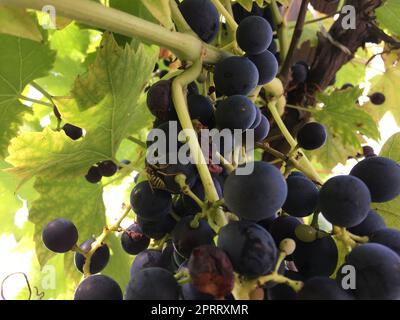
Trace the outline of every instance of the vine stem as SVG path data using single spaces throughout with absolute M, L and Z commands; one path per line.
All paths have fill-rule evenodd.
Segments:
M 92 26 L 104 29 L 130 37 L 135 37 L 141 40 L 164 47 L 172 51 L 181 59 L 193 61 L 199 58 L 204 51 L 204 61 L 208 63 L 216 63 L 222 58 L 227 55 L 227 53 L 213 46 L 205 44 L 198 38 L 189 34 L 171 31 L 157 24 L 145 20 L 116 9 L 104 6 L 93 1 L 85 0 L 1 0 L 2 5 L 22 7 L 32 9 L 40 10 L 47 5 L 52 5 L 56 10 L 57 15 L 76 20 Z
M 219 0 L 212 0 L 210 1 L 214 4 L 218 11 L 220 13 L 223 15 L 227 23 L 232 30 L 233 33 L 235 34 L 238 27 L 238 25 L 231 14 L 230 13 L 223 5 Z
M 30 102 L 38 104 L 49 107 L 53 107 L 53 104 L 49 103 L 39 100 L 31 98 L 21 95 L 19 95 L 18 98 L 19 99 Z
M 298 106 L 287 104 L 286 107 L 293 109 L 310 113 L 317 112 L 318 110 L 316 109 L 306 108 Z
M 180 10 L 179 9 L 178 5 L 175 0 L 170 0 L 170 6 L 172 17 L 173 20 L 178 29 L 178 31 L 190 34 L 196 36 L 196 35 L 186 21 L 183 16 Z
M 323 184 L 323 182 L 306 156 L 301 150 L 298 150 L 298 155 L 295 155 L 289 159 L 294 163 L 295 167 L 302 171 L 312 180 L 320 184 Z M 281 132 L 293 150 L 297 147 L 297 143 L 287 128 L 282 119 L 276 107 L 277 100 L 280 97 L 274 97 L 277 99 L 272 100 L 267 106 L 271 113 L 275 121 Z M 265 90 L 268 87 L 264 87 Z
M 126 139 L 136 144 L 141 147 L 146 149 L 147 148 L 146 143 L 132 136 L 128 136 Z
M 272 0 L 271 3 L 271 9 L 273 20 L 275 24 L 278 29 L 278 35 L 280 47 L 280 55 L 281 61 L 285 61 L 287 53 L 289 49 L 289 40 L 288 29 L 286 21 L 282 16 L 280 12 L 279 7 L 276 0 Z
M 333 228 L 332 232 L 334 236 L 344 244 L 349 252 L 353 249 L 359 244 L 365 243 L 369 242 L 369 238 L 366 236 L 363 237 L 355 235 L 351 233 L 345 228 L 340 227 L 336 226 L 333 226 Z
M 30 85 L 32 87 L 38 91 L 52 103 L 55 105 L 53 101 L 53 96 L 48 93 L 44 88 L 37 83 L 35 82 L 31 82 Z
M 214 184 L 196 135 L 188 110 L 186 98 L 184 92 L 186 86 L 195 80 L 201 74 L 202 64 L 200 60 L 199 60 L 194 62 L 192 66 L 180 75 L 176 77 L 172 84 L 172 97 L 178 116 L 181 125 L 184 130 L 186 129 L 185 133 L 189 135 L 188 140 L 189 147 L 196 164 L 200 177 L 205 188 L 205 190 L 208 200 L 212 202 L 220 200 L 218 194 L 215 189 Z
M 90 264 L 91 258 L 98 248 L 100 248 L 105 240 L 111 233 L 119 230 L 121 222 L 127 217 L 130 212 L 132 208 L 129 204 L 125 209 L 124 213 L 121 216 L 115 223 L 109 226 L 104 227 L 102 234 L 96 238 L 95 242 L 92 243 L 90 251 L 85 254 L 85 262 L 83 268 L 83 272 L 85 277 L 89 276 L 90 274 Z
M 194 161 L 195 161 L 205 192 L 207 200 L 212 203 L 218 201 L 219 197 L 202 151 L 188 111 L 187 101 L 185 93 L 187 85 L 196 80 L 201 73 L 202 69 L 202 58 L 194 62 L 191 67 L 175 78 L 172 83 L 172 97 L 175 108 L 181 125 L 188 137 L 188 144 Z M 228 223 L 223 211 L 220 208 L 212 209 L 208 209 L 210 220 L 214 220 L 218 227 L 221 227 Z
M 297 292 L 301 290 L 303 286 L 303 282 L 299 281 L 295 281 L 284 276 L 278 273 L 279 268 L 286 256 L 286 253 L 280 252 L 276 265 L 273 272 L 267 275 L 259 277 L 256 279 L 250 280 L 242 279 L 235 273 L 235 284 L 234 288 L 233 293 L 236 299 L 241 300 L 249 300 L 251 292 L 257 288 L 262 286 L 269 282 L 274 282 L 280 284 L 284 283 L 291 287 L 295 291 Z

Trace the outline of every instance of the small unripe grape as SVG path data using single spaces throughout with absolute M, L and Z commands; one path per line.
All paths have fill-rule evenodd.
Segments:
M 298 239 L 304 242 L 312 242 L 316 240 L 317 238 L 317 231 L 312 227 L 308 225 L 302 224 L 298 226 L 297 226 L 295 230 L 295 234 Z
M 291 255 L 295 251 L 296 245 L 295 241 L 294 240 L 289 238 L 284 238 L 280 243 L 279 247 L 280 251 L 285 252 L 285 253 L 287 256 Z

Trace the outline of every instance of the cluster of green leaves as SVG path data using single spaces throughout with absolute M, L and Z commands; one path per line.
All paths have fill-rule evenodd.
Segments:
M 106 212 L 103 200 L 104 189 L 102 185 L 92 185 L 83 178 L 90 166 L 100 161 L 108 159 L 130 159 L 133 163 L 128 169 L 122 170 L 119 179 L 105 181 L 108 185 L 118 183 L 134 169 L 140 170 L 145 151 L 125 139 L 132 134 L 142 139 L 153 119 L 145 106 L 144 88 L 151 76 L 158 54 L 158 48 L 144 45 L 126 38 L 123 46 L 118 46 L 112 34 L 89 29 L 69 21 L 61 29 L 45 31 L 40 27 L 37 16 L 20 9 L 0 7 L 0 17 L 3 23 L 0 30 L 1 60 L 0 71 L 0 157 L 0 191 L 2 224 L 0 233 L 12 233 L 24 245 L 23 249 L 30 250 L 35 245 L 37 259 L 33 261 L 32 283 L 45 293 L 46 298 L 70 298 L 81 276 L 73 265 L 72 254 L 55 256 L 44 247 L 41 241 L 41 232 L 45 224 L 55 218 L 62 217 L 72 220 L 78 228 L 81 242 L 101 232 L 106 223 Z M 84 138 L 74 142 L 57 128 L 57 123 L 52 108 L 38 103 L 26 103 L 25 97 L 35 92 L 30 85 L 34 82 L 54 97 L 49 102 L 46 97 L 40 98 L 43 102 L 55 104 L 62 115 L 63 123 L 71 123 L 86 129 Z M 112 255 L 112 259 L 104 272 L 114 278 L 124 287 L 128 280 L 131 257 L 123 253 L 117 237 L 111 236 L 108 240 Z M 47 265 L 54 266 L 57 273 L 57 288 L 42 287 L 40 270 Z M 29 221 L 20 229 L 15 223 L 15 214 L 23 205 L 22 199 L 26 201 L 29 211 Z M 145 6 L 141 3 L 133 6 L 139 16 Z

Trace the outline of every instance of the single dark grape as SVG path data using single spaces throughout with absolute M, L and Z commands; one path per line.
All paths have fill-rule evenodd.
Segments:
M 371 194 L 372 202 L 385 202 L 395 199 L 400 193 L 400 167 L 398 163 L 388 158 L 376 156 L 378 157 L 370 157 L 363 160 L 353 167 L 350 173 L 351 175 L 359 178 L 366 184 Z
M 246 221 L 235 221 L 221 228 L 218 239 L 218 247 L 226 252 L 232 263 L 234 270 L 240 274 L 252 278 L 267 274 L 274 269 L 277 257 L 277 249 L 273 238 L 264 228 L 252 222 Z
M 276 167 L 265 162 L 258 161 L 250 164 L 254 166 L 253 170 L 250 174 L 244 175 L 240 175 L 236 174 L 236 170 L 229 175 L 225 182 L 223 191 L 225 204 L 233 213 L 237 214 L 240 218 L 255 221 L 259 221 L 274 215 L 282 206 L 286 199 L 287 193 L 287 187 L 286 182 L 282 174 Z
M 267 137 L 270 131 L 270 124 L 268 118 L 262 114 L 260 123 L 254 130 L 254 142 L 263 142 Z
M 177 223 L 171 235 L 173 240 L 174 245 L 179 254 L 187 258 L 189 258 L 192 251 L 197 246 L 209 244 L 213 244 L 213 240 L 215 233 L 211 228 L 206 220 L 201 219 L 197 228 L 192 228 L 191 223 L 195 216 L 185 216 Z
M 304 287 L 298 292 L 297 296 L 297 300 L 354 300 L 354 298 L 345 291 L 338 285 L 336 281 L 331 279 L 327 277 L 313 277 L 304 282 Z
M 344 270 L 344 266 L 349 265 L 355 269 L 356 273 L 353 277 L 355 278 L 355 289 L 350 290 L 358 300 L 400 300 L 400 257 L 392 250 L 387 247 L 377 243 L 368 243 L 355 247 L 346 258 L 345 264 L 338 270 L 336 279 L 340 285 L 349 282 L 343 278 L 350 274 Z
M 348 231 L 356 235 L 361 236 L 370 236 L 377 231 L 385 228 L 387 226 L 386 225 L 383 219 L 379 214 L 372 210 L 371 209 L 368 213 L 367 217 L 359 224 L 353 227 L 349 228 L 348 227 Z
M 83 136 L 83 130 L 80 128 L 71 124 L 66 123 L 62 128 L 66 135 L 73 140 L 77 140 Z
M 167 215 L 160 218 L 156 221 L 152 221 L 144 220 L 139 217 L 137 217 L 137 222 L 141 229 L 143 233 L 144 234 L 148 237 L 153 239 L 158 240 L 162 238 L 168 233 L 172 231 L 176 224 L 176 220 L 175 219 L 170 216 L 172 215 L 167 214 Z
M 371 102 L 375 105 L 381 105 L 385 103 L 386 99 L 385 95 L 383 93 L 377 92 L 375 93 L 373 93 L 370 97 L 369 95 Z
M 247 95 L 257 86 L 259 79 L 258 71 L 254 63 L 246 57 L 231 56 L 220 61 L 216 64 L 214 78 L 216 89 L 220 94 L 229 96 L 232 95 Z
M 124 159 L 120 161 L 121 163 L 127 166 L 131 164 L 131 161 L 126 159 Z M 119 166 L 118 165 L 118 170 L 120 170 L 124 167 Z
M 278 72 L 279 65 L 277 60 L 274 54 L 267 50 L 257 55 L 249 55 L 249 59 L 253 62 L 256 67 L 258 71 L 259 75 L 258 85 L 266 84 L 272 81 L 276 76 Z
M 303 126 L 299 131 L 297 135 L 297 140 L 300 147 L 307 150 L 313 150 L 317 149 L 321 147 L 325 144 L 327 138 L 327 134 L 326 129 L 323 125 L 315 122 L 311 122 Z
M 335 270 L 338 260 L 338 250 L 335 242 L 332 237 L 328 236 L 310 242 L 296 241 L 296 248 L 293 254 L 293 260 L 298 270 L 304 277 L 308 278 L 318 276 L 324 276 L 329 277 Z
M 100 182 L 102 178 L 102 176 L 98 167 L 96 166 L 92 166 L 88 171 L 88 172 L 85 176 L 86 180 L 91 183 L 95 183 L 93 184 Z
M 109 277 L 105 275 L 92 275 L 82 281 L 79 285 L 75 292 L 74 296 L 74 300 L 122 300 L 123 298 L 122 292 L 120 287 L 116 281 Z
M 296 240 L 295 231 L 297 226 L 301 225 L 303 223 L 299 219 L 291 216 L 280 216 L 271 222 L 268 230 L 273 238 L 278 249 L 281 241 L 288 238 Z M 293 255 L 290 255 L 285 258 L 289 261 L 293 260 Z
M 267 50 L 271 43 L 273 38 L 273 31 L 270 24 L 264 18 L 256 16 L 250 16 L 241 21 L 237 28 L 236 35 L 237 42 L 240 48 L 249 54 L 259 54 Z
M 212 103 L 210 99 L 198 94 L 193 95 L 188 95 L 187 99 L 189 112 L 192 120 L 198 120 L 204 125 L 210 128 L 213 127 L 214 119 L 214 111 Z
M 223 129 L 227 128 L 232 130 L 237 129 L 245 130 L 249 128 L 255 120 L 256 116 L 256 108 L 254 104 L 251 100 L 244 96 L 240 95 L 234 95 L 221 101 L 220 102 L 217 109 L 215 113 L 215 117 L 218 128 Z
M 364 146 L 362 147 L 363 151 L 363 155 L 366 157 L 376 156 L 376 155 L 373 148 L 369 146 Z
M 329 179 L 322 187 L 319 194 L 319 207 L 324 217 L 330 222 L 335 225 L 343 227 L 352 227 L 361 223 L 367 216 L 370 210 L 371 198 L 368 188 L 361 180 L 353 176 L 340 175 Z
M 291 215 L 298 217 L 305 217 L 313 213 L 317 206 L 319 193 L 318 189 L 312 181 L 305 177 L 295 177 L 291 176 L 286 180 L 288 188 L 288 195 L 284 204 L 282 208 L 286 212 Z
M 177 300 L 179 297 L 179 286 L 172 273 L 162 268 L 153 267 L 144 269 L 133 275 L 127 287 L 125 298 L 127 300 Z
M 354 88 L 354 85 L 350 83 L 345 83 L 341 88 L 341 90 L 345 90 L 349 88 Z
M 176 112 L 172 102 L 171 89 L 172 80 L 171 79 L 167 80 L 161 80 L 152 85 L 147 94 L 147 105 L 151 113 L 159 119 L 163 121 L 176 120 L 177 118 Z
M 218 11 L 214 5 L 210 0 L 185 0 L 179 4 L 179 8 L 182 14 L 186 21 L 192 29 L 199 37 L 202 40 L 207 43 L 209 43 L 215 38 L 218 33 L 219 29 L 219 15 Z
M 193 250 L 188 263 L 188 267 L 193 287 L 202 293 L 209 294 L 216 298 L 221 298 L 230 294 L 233 289 L 234 283 L 234 276 L 232 264 L 226 253 L 217 247 L 209 245 L 202 245 Z
M 370 242 L 374 243 L 378 243 L 383 245 L 391 249 L 395 252 L 400 256 L 400 231 L 396 229 L 388 228 L 384 228 L 374 232 L 370 237 Z
M 138 224 L 133 224 L 127 228 L 123 233 L 121 237 L 121 244 L 123 248 L 127 253 L 132 255 L 136 255 L 146 249 L 150 243 L 150 239 L 144 235 Z
M 112 161 L 108 160 L 106 161 L 104 161 L 98 164 L 98 167 L 99 171 L 103 177 L 110 177 L 114 175 L 118 170 L 118 166 Z
M 90 262 L 90 274 L 95 274 L 101 272 L 105 268 L 109 261 L 110 253 L 108 246 L 104 244 L 96 250 L 92 256 Z M 83 269 L 86 259 L 80 252 L 76 252 L 74 257 L 75 265 L 79 271 L 83 273 Z M 91 246 L 95 241 L 94 239 L 90 239 L 80 244 L 80 249 L 86 253 L 91 250 Z
M 70 251 L 76 243 L 78 239 L 78 232 L 76 226 L 70 221 L 66 219 L 61 218 L 50 221 L 43 229 L 42 236 L 42 240 L 46 247 L 50 250 L 54 252 L 60 253 L 64 253 Z
M 176 202 L 174 205 L 174 209 L 178 208 L 179 213 L 181 216 L 194 215 L 202 211 L 201 209 L 195 201 L 190 197 L 186 195 L 182 195 Z M 204 186 L 199 178 L 191 189 L 191 190 L 200 200 L 205 201 L 205 195 Z M 217 178 L 213 177 L 214 185 L 218 194 L 221 199 L 222 197 L 222 188 Z
M 294 64 L 291 69 L 292 73 L 292 78 L 294 83 L 297 84 L 304 83 L 307 79 L 308 74 L 309 70 L 309 66 L 305 63 L 299 62 L 295 64 Z
M 130 277 L 132 278 L 140 271 L 146 268 L 157 267 L 161 267 L 162 257 L 162 251 L 153 249 L 146 249 L 138 254 L 135 258 L 131 266 L 130 273 Z
M 138 184 L 135 187 L 132 191 L 130 197 L 130 201 L 133 210 L 141 219 L 149 221 L 158 221 L 164 217 L 171 212 L 172 208 L 172 199 L 171 194 L 165 191 L 152 188 L 148 181 L 143 181 Z

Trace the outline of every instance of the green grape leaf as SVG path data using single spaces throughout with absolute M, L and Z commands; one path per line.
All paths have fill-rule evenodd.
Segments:
M 359 133 L 375 140 L 380 139 L 380 134 L 377 125 L 371 116 L 361 108 L 356 105 L 356 101 L 362 95 L 362 90 L 357 87 L 344 90 L 339 90 L 330 94 L 322 93 L 317 96 L 317 99 L 324 104 L 324 107 L 313 113 L 313 117 L 319 122 L 327 126 L 335 135 L 340 137 L 343 145 L 348 145 L 356 148 L 360 146 L 360 142 Z
M 40 42 L 43 40 L 43 37 L 34 18 L 27 12 L 23 9 L 17 8 L 13 8 L 5 6 L 0 6 L 0 33 L 5 34 L 12 35 L 18 37 Z
M 388 227 L 400 229 L 400 196 L 391 201 L 383 203 L 373 203 L 372 208 L 380 214 L 384 219 Z M 400 132 L 390 137 L 384 145 L 380 153 L 380 156 L 386 157 L 400 163 Z
M 86 58 L 86 54 L 91 43 L 91 39 L 100 33 L 93 30 L 83 29 L 79 28 L 75 23 L 71 23 L 65 28 L 61 30 L 50 30 L 50 48 L 58 52 L 57 54 L 53 69 L 50 75 L 37 81 L 46 91 L 55 96 L 67 96 L 77 76 L 78 75 L 84 73 L 87 69 L 83 62 Z
M 385 96 L 385 103 L 381 105 L 375 105 L 370 102 L 367 103 L 363 106 L 376 122 L 379 122 L 384 115 L 388 112 L 392 114 L 394 119 L 399 126 L 400 124 L 400 110 L 398 106 L 398 102 L 400 101 L 400 91 L 398 85 L 400 82 L 400 64 L 388 68 L 384 74 L 374 77 L 371 81 L 371 86 L 370 93 L 379 92 L 383 93 Z
M 400 22 L 399 18 L 400 14 L 400 2 L 397 0 L 386 0 L 376 11 L 377 20 L 380 24 L 380 25 L 386 29 L 391 33 L 396 36 L 400 36 Z
M 30 109 L 22 104 L 18 99 L 27 84 L 36 79 L 45 76 L 51 68 L 54 61 L 55 54 L 47 45 L 30 40 L 18 38 L 13 36 L 5 35 L 0 35 L 0 61 L 3 61 L 0 65 L 0 130 L 1 134 L 0 139 L 0 158 L 5 157 L 10 139 L 16 135 L 21 124 L 24 112 L 30 111 Z
M 106 33 L 103 40 L 95 62 L 90 68 L 88 73 L 77 78 L 72 93 L 72 97 L 56 99 L 56 104 L 65 122 L 71 123 L 85 129 L 86 135 L 78 141 L 72 141 L 62 132 L 57 132 L 47 128 L 43 132 L 25 133 L 12 140 L 10 147 L 10 155 L 7 161 L 14 165 L 13 171 L 23 181 L 28 180 L 36 175 L 45 175 L 49 177 L 72 177 L 83 176 L 91 165 L 103 160 L 114 159 L 115 155 L 122 140 L 131 133 L 132 123 L 136 121 L 134 110 L 140 95 L 153 70 L 157 55 L 156 51 L 142 45 L 135 51 L 128 46 L 123 49 L 118 46 L 110 33 Z
M 169 0 L 140 0 L 142 1 L 144 5 L 148 10 L 161 24 L 167 28 L 172 29 L 173 27 L 173 23 L 171 17 L 171 12 L 169 2 Z
M 340 68 L 336 75 L 336 87 L 340 88 L 345 84 L 349 83 L 355 85 L 365 82 L 365 78 L 367 69 L 365 63 L 359 61 L 368 60 L 371 55 L 374 55 L 368 49 L 359 48 L 355 55 L 355 59 L 351 60 Z
M 58 179 L 38 178 L 35 182 L 34 186 L 40 197 L 33 202 L 29 211 L 29 219 L 35 226 L 34 237 L 36 252 L 40 265 L 44 266 L 47 262 L 54 254 L 45 247 L 41 239 L 41 234 L 45 225 L 52 220 L 58 218 L 63 218 L 71 220 L 77 227 L 79 234 L 79 243 L 91 238 L 94 233 L 96 235 L 101 233 L 103 228 L 106 224 L 105 213 L 105 209 L 102 198 L 103 190 L 102 186 L 88 183 L 83 177 L 73 179 Z

